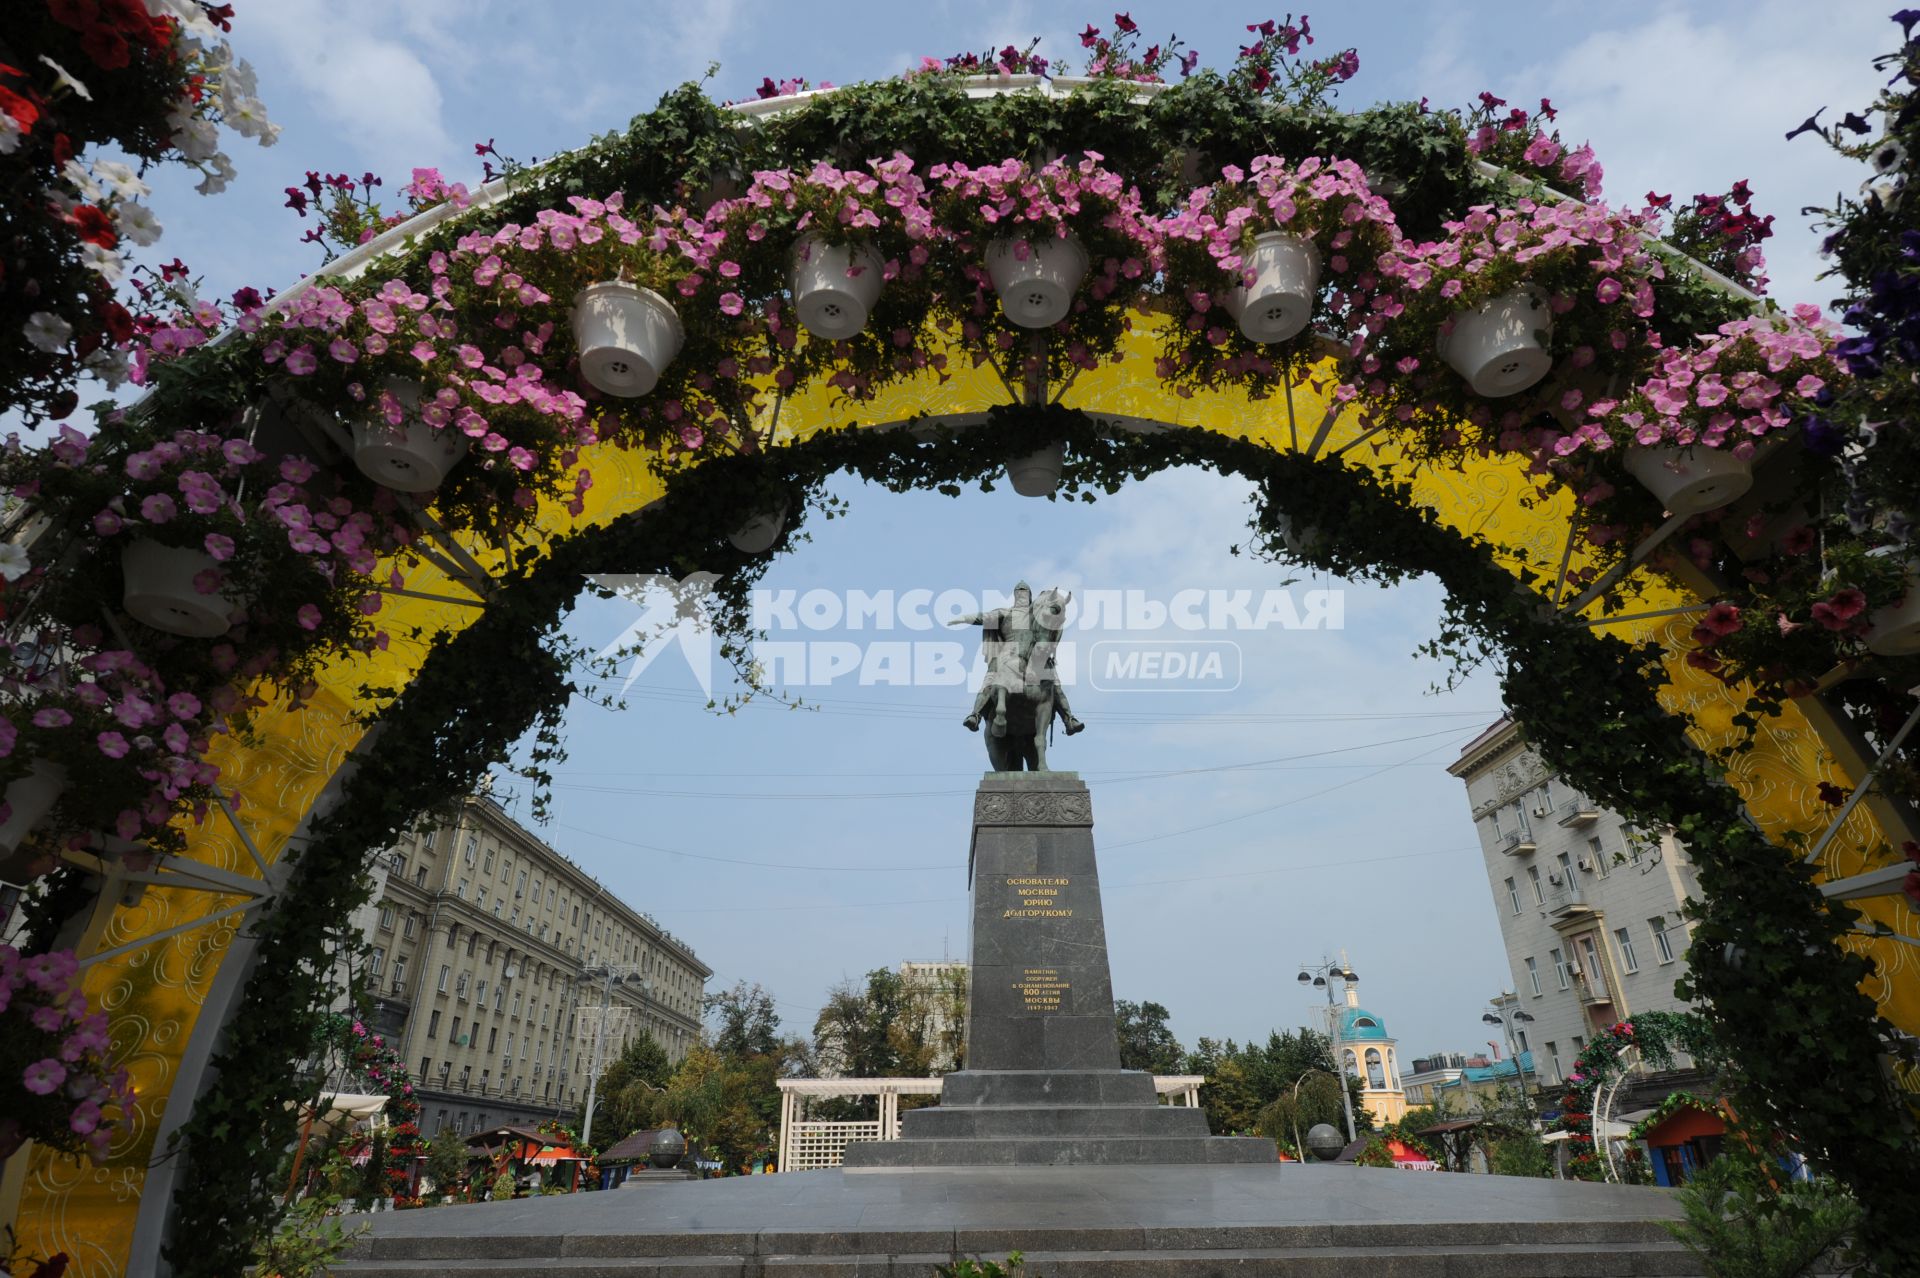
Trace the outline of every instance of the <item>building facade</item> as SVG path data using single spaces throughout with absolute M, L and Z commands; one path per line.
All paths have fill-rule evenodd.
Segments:
M 1382 1017 L 1359 1005 L 1357 983 L 1348 982 L 1345 989 L 1345 1005 L 1336 1009 L 1338 1020 L 1337 1043 L 1343 1069 L 1361 1079 L 1363 1103 L 1376 1124 L 1390 1124 L 1404 1117 L 1408 1107 L 1397 1056 L 1397 1041 L 1390 1035 Z
M 375 994 L 374 1027 L 397 1046 L 414 1075 L 426 1134 L 448 1127 L 467 1133 L 574 1113 L 584 1095 L 603 1003 L 610 999 L 602 1068 L 635 1033 L 650 1033 L 676 1063 L 699 1038 L 708 967 L 656 921 L 619 900 L 589 874 L 515 822 L 494 800 L 483 796 L 464 799 L 447 818 L 423 822 L 380 857 L 384 884 L 365 913 L 369 985 Z M 610 965 L 619 978 L 608 991 L 603 975 Z
M 1448 770 L 1463 781 L 1480 840 L 1491 894 L 1517 992 L 1512 1005 L 1533 1019 L 1515 1030 L 1515 1044 L 1540 1088 L 1562 1083 L 1581 1049 L 1596 1032 L 1640 1012 L 1687 1010 L 1673 988 L 1686 969 L 1688 930 L 1682 909 L 1697 889 L 1694 871 L 1672 833 L 1639 830 L 1578 792 L 1529 751 L 1517 725 L 1504 717 L 1468 745 Z

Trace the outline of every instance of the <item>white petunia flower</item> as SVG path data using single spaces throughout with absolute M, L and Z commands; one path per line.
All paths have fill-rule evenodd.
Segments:
M 217 150 L 218 135 L 215 126 L 208 120 L 190 116 L 176 126 L 169 140 L 189 162 L 197 163 L 206 162 Z
M 144 0 L 150 16 L 172 18 L 190 35 L 203 39 L 218 41 L 221 34 L 219 29 L 208 17 L 201 5 L 192 0 Z
M 44 352 L 55 353 L 64 349 L 72 335 L 72 327 L 65 319 L 51 312 L 39 311 L 31 314 L 23 328 L 23 333 L 31 345 Z
M 23 133 L 16 119 L 4 111 L 0 111 L 0 155 L 10 155 L 18 150 L 19 140 Z
M 231 51 L 227 50 L 228 63 L 222 75 L 222 92 L 224 97 L 234 100 L 256 97 L 258 92 L 257 76 L 250 63 L 243 59 L 232 60 Z
M 104 187 L 120 198 L 129 199 L 138 199 L 150 194 L 150 189 L 131 166 L 118 162 L 101 160 L 94 164 L 94 177 L 100 181 Z
M 114 205 L 114 213 L 120 235 L 142 247 L 149 246 L 156 242 L 161 235 L 162 227 L 150 209 L 140 203 L 122 202 Z
M 67 160 L 62 169 L 62 175 L 70 186 L 88 203 L 97 202 L 102 198 L 103 191 L 86 165 L 76 158 Z
M 217 152 L 201 166 L 203 178 L 196 186 L 196 190 L 203 195 L 217 194 L 224 191 L 235 174 L 235 169 L 229 157 L 224 152 Z
M 84 264 L 109 284 L 118 283 L 125 273 L 126 261 L 116 252 L 91 243 L 82 243 L 80 249 Z
M 0 577 L 9 582 L 16 581 L 27 573 L 31 566 L 28 554 L 21 546 L 8 542 L 0 542 Z
M 87 87 L 70 74 L 62 65 L 45 55 L 40 55 L 39 60 L 55 72 L 56 78 L 54 87 L 56 91 L 62 88 L 70 89 L 78 96 L 91 102 L 91 94 Z
M 266 139 L 272 134 L 277 134 L 278 129 L 267 117 L 264 105 L 258 99 L 247 97 L 231 101 L 224 112 L 223 120 L 226 125 L 242 136 Z M 271 140 L 263 140 L 263 145 L 271 145 Z
M 82 361 L 83 367 L 105 384 L 109 390 L 117 390 L 128 378 L 130 358 L 128 351 L 119 347 L 103 346 L 97 348 Z

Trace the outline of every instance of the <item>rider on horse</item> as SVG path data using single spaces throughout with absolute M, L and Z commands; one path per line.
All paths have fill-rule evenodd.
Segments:
M 1023 580 L 1014 589 L 1012 606 L 952 619 L 950 625 L 981 625 L 983 629 L 983 654 L 987 660 L 987 674 L 970 714 L 962 721 L 969 730 L 978 731 L 983 713 L 1002 692 L 1016 696 L 1043 683 L 1050 686 L 1053 712 L 1059 715 L 1069 736 L 1078 733 L 1086 726 L 1072 714 L 1053 667 L 1052 648 L 1064 623 L 1065 598 L 1051 591 L 1036 608 L 1029 585 Z M 996 729 L 1004 725 L 1005 714 L 1003 701 L 996 713 Z

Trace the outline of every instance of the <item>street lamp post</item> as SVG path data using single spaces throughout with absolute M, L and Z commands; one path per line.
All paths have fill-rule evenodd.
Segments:
M 1530 1023 L 1535 1019 L 1529 1014 L 1512 1006 L 1508 1000 L 1513 996 L 1503 996 L 1492 1002 L 1493 1010 L 1482 1015 L 1483 1023 L 1501 1026 L 1515 1064 L 1521 1095 L 1530 1123 L 1535 1121 L 1535 1114 L 1528 1088 L 1525 1062 L 1517 1042 L 1514 1022 Z
M 597 1028 L 589 1073 L 589 1084 L 585 1104 L 581 1138 L 582 1145 L 590 1145 L 600 1059 L 606 1033 L 606 1023 L 610 1012 L 612 988 L 616 981 L 623 981 L 630 978 L 634 970 L 629 966 L 607 964 L 582 968 L 582 976 L 587 979 L 604 977 L 602 1012 Z
M 1293 1106 L 1293 1127 L 1296 1143 L 1296 1151 L 1303 1166 L 1307 1164 L 1305 1147 L 1300 1135 L 1299 1122 L 1299 1087 L 1309 1075 L 1319 1075 L 1331 1078 L 1345 1091 L 1345 1079 L 1318 1069 L 1309 1069 L 1301 1074 L 1296 1080 L 1292 1088 Z M 1349 1106 L 1349 1122 L 1351 1122 L 1351 1115 Z
M 1357 1131 L 1351 1101 L 1350 1088 L 1341 1054 L 1340 1016 L 1335 1002 L 1331 981 L 1336 976 L 1349 985 L 1357 983 L 1357 975 L 1343 964 L 1327 960 L 1317 965 L 1304 965 L 1298 976 L 1299 983 L 1324 989 L 1328 1004 L 1329 1033 L 1330 1045 L 1340 1082 L 1340 1090 L 1349 1142 L 1357 1141 Z

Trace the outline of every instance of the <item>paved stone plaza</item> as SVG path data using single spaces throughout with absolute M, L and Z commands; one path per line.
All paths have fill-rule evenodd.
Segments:
M 1331 1166 L 1268 1165 L 986 1169 L 793 1173 L 383 1214 L 336 1275 L 368 1278 L 434 1274 L 443 1278 L 526 1273 L 832 1276 L 930 1275 L 934 1266 L 959 1255 L 999 1256 L 1020 1248 L 1034 1275 L 1323 1274 L 1526 1276 L 1696 1273 L 1657 1222 L 1678 1215 L 1675 1200 L 1663 1190 L 1544 1180 Z

